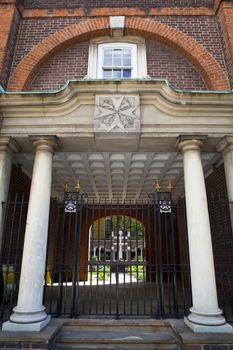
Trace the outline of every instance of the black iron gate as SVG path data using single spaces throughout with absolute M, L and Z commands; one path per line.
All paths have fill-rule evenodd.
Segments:
M 87 315 L 121 317 L 127 316 L 175 317 L 183 316 L 191 305 L 188 254 L 186 236 L 185 212 L 183 207 L 174 206 L 170 199 L 168 202 L 162 193 L 150 196 L 148 200 L 135 203 L 112 203 L 91 201 L 84 195 L 71 198 L 75 195 L 67 192 L 65 200 L 61 206 L 57 204 L 52 208 L 47 263 L 45 293 L 44 301 L 49 313 L 55 316 L 70 317 L 74 318 Z M 180 220 L 176 220 L 178 211 Z
M 148 200 L 135 203 L 120 203 L 94 202 L 84 196 L 76 199 L 76 212 L 72 211 L 69 200 L 60 204 L 56 201 L 51 201 L 51 207 L 47 258 L 44 285 L 44 301 L 46 312 L 55 317 L 107 316 L 114 317 L 152 317 L 156 318 L 175 317 L 184 317 L 191 305 L 191 295 L 185 210 L 183 201 L 176 203 L 164 203 L 163 199 L 152 196 Z M 8 320 L 17 301 L 28 201 L 20 194 L 10 195 L 8 203 L 4 203 L 5 223 L 0 265 L 0 320 Z M 233 304 L 232 300 L 233 282 L 232 258 L 233 244 L 229 212 L 229 204 L 226 198 L 212 197 L 209 201 L 209 208 L 214 252 L 219 304 L 229 322 L 233 320 Z M 64 211 L 67 204 L 68 210 Z

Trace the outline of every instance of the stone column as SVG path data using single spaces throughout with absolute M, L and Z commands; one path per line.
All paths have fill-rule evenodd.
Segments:
M 53 149 L 55 145 L 55 137 L 50 137 L 45 139 L 42 137 L 33 138 L 33 143 L 36 149 L 32 178 L 26 226 L 20 281 L 18 300 L 17 306 L 14 308 L 14 312 L 11 316 L 9 321 L 3 324 L 3 330 L 12 331 L 39 331 L 45 327 L 51 318 L 44 312 L 45 308 L 42 304 L 43 296 L 45 265 L 47 245 L 48 226 L 51 188 Z
M 19 151 L 19 147 L 15 141 L 10 137 L 5 137 L 1 136 L 0 139 L 0 251 L 1 251 L 3 231 L 4 217 L 4 208 L 2 204 L 2 203 L 7 201 L 11 174 L 12 162 L 13 152 L 17 152 Z
M 218 332 L 232 332 L 233 330 L 231 326 L 227 324 L 218 305 L 215 276 L 211 236 L 210 226 L 204 176 L 201 160 L 201 156 L 200 149 L 203 144 L 201 140 L 195 139 L 180 139 L 178 146 L 183 152 L 185 195 L 187 216 L 188 236 L 191 277 L 193 305 L 190 310 L 191 312 L 185 320 L 186 324 L 196 333 Z
M 229 204 L 231 220 L 232 230 L 233 233 L 233 136 L 226 136 L 221 140 L 217 146 L 217 151 L 222 152 L 224 163 L 226 181 Z

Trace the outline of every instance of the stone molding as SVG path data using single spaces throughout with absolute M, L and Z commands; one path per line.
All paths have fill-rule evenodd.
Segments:
M 229 135 L 231 136 L 225 136 L 216 146 L 216 150 L 219 152 L 228 153 L 226 152 L 233 151 L 233 135 Z
M 8 137 L 0 136 L 0 151 L 9 151 L 13 153 L 16 153 L 20 151 L 20 147 L 16 141 L 10 136 Z
M 166 151 L 173 149 L 178 136 L 182 135 L 196 138 L 202 136 L 208 135 L 208 139 L 203 150 L 214 151 L 217 143 L 225 136 L 231 136 L 233 132 L 233 117 L 232 113 L 233 103 L 233 93 L 198 93 L 180 92 L 172 89 L 166 81 L 158 80 L 116 81 L 84 81 L 71 82 L 66 88 L 56 93 L 8 93 L 0 95 L 0 102 L 4 119 L 0 135 L 7 137 L 12 136 L 21 145 L 25 152 L 32 152 L 32 143 L 29 142 L 28 135 L 41 135 L 43 139 L 56 134 L 62 141 L 62 148 L 68 151 L 74 149 L 74 145 L 82 150 L 109 150 L 109 145 L 105 148 L 99 147 L 101 140 L 97 141 L 97 134 L 101 137 L 101 133 L 94 132 L 93 119 L 95 112 L 97 95 L 112 96 L 116 95 L 127 96 L 136 95 L 140 97 L 140 133 L 138 138 L 135 133 L 113 133 L 105 132 L 106 137 L 110 137 L 108 143 L 117 150 L 123 146 L 122 142 L 111 143 L 110 139 L 114 136 L 115 141 L 120 136 L 126 135 L 128 140 L 134 138 L 134 143 L 131 143 L 131 150 L 154 151 L 155 147 L 164 151 L 164 145 L 162 139 L 166 139 Z
M 58 140 L 57 136 L 49 135 L 43 136 L 45 135 L 32 135 L 34 136 L 29 136 L 29 138 L 36 150 L 36 152 L 41 151 L 53 152 L 55 148 L 56 149 L 59 148 L 58 144 Z
M 203 143 L 207 138 L 207 136 L 203 135 L 180 135 L 177 140 L 176 147 L 177 148 L 181 150 L 182 150 L 183 153 L 187 151 L 197 150 L 198 152 L 203 147 L 204 143 Z

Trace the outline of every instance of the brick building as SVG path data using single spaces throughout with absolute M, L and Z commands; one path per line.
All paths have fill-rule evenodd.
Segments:
M 0 199 L 3 205 L 0 209 L 0 232 L 2 252 L 2 317 L 5 330 L 41 330 L 50 322 L 50 315 L 58 317 L 99 316 L 98 307 L 84 308 L 91 303 L 93 283 L 97 302 L 103 304 L 103 316 L 150 316 L 156 318 L 185 318 L 186 324 L 195 332 L 232 332 L 232 292 L 233 272 L 232 268 L 233 178 L 233 94 L 233 2 L 225 0 L 190 0 L 118 1 L 6 0 L 0 2 L 1 25 L 0 42 Z M 126 281 L 139 297 L 134 311 L 132 294 L 122 305 L 105 285 L 121 287 L 122 298 L 126 299 Z M 151 288 L 151 297 L 144 295 L 140 301 L 139 283 L 147 289 L 148 282 Z M 98 248 L 97 261 L 92 261 L 93 226 L 95 229 L 95 253 Z M 125 260 L 124 256 L 131 256 L 131 236 L 134 241 L 134 258 Z M 113 310 L 101 297 L 101 292 L 114 303 Z M 7 310 L 4 304 L 9 299 L 14 310 Z M 124 278 L 121 286 L 117 274 L 123 274 Z M 103 219 L 110 225 L 104 232 Z M 114 251 L 114 265 L 111 259 L 111 246 Z M 101 240 L 97 229 L 101 226 Z M 112 273 L 117 276 L 112 283 Z M 140 255 L 136 252 L 140 243 Z M 105 250 L 108 245 L 108 260 Z

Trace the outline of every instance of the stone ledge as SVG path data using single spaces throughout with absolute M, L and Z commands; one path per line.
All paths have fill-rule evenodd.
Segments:
M 40 332 L 22 332 L 0 331 L 0 349 L 4 349 L 6 348 L 10 350 L 17 349 L 32 349 L 43 350 L 45 349 L 52 350 L 57 336 L 62 326 L 62 320 L 57 320 L 53 319 L 45 329 Z
M 189 350 L 200 350 L 206 346 L 205 350 L 222 350 L 221 346 L 231 347 L 231 350 L 233 349 L 233 333 L 195 333 L 185 324 L 183 320 L 170 320 L 170 323 L 175 333 L 180 340 L 180 341 L 184 346 L 185 349 Z M 219 346 L 218 349 L 215 347 L 216 345 Z

